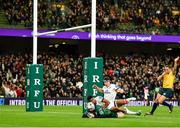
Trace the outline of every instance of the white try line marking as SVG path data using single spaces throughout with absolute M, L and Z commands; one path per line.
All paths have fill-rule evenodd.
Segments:
M 129 127 L 90 127 L 92 126 L 88 127 L 25 127 L 19 126 L 21 127 L 17 126 L 15 127 L 0 127 L 1 128 L 131 128 Z M 135 128 L 153 128 L 151 127 L 132 127 Z M 161 127 L 152 127 L 155 128 L 163 128 Z M 170 128 L 168 127 L 162 127 L 165 128 Z M 178 127 L 172 127 L 175 128 L 180 128 Z

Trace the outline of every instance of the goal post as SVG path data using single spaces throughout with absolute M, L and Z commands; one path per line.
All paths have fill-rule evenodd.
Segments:
M 87 110 L 87 101 L 88 103 L 87 98 L 89 96 L 102 96 L 103 94 L 97 92 L 97 90 L 93 88 L 94 83 L 95 84 L 99 87 L 102 87 L 103 85 L 103 58 L 99 57 L 93 58 L 87 57 L 89 58 L 84 58 L 83 61 L 83 112 L 84 114 Z
M 26 67 L 26 111 L 29 112 L 43 111 L 43 65 L 41 64 L 37 64 L 37 60 L 38 42 L 38 37 L 36 36 L 38 32 L 38 0 L 33 0 L 33 64 L 27 64 Z
M 87 113 L 87 97 L 90 96 L 102 96 L 103 94 L 97 92 L 97 90 L 93 88 L 94 83 L 95 84 L 99 87 L 102 87 L 103 85 L 103 67 L 104 69 L 103 62 L 103 58 L 99 57 L 96 57 L 96 0 L 92 0 L 91 11 L 91 57 L 83 59 L 83 115 L 86 111 Z
M 91 24 L 90 24 L 63 29 L 47 32 L 42 33 L 38 33 L 38 0 L 33 0 L 33 64 L 27 64 L 26 69 L 26 111 L 43 111 L 43 65 L 41 64 L 37 64 L 37 53 L 38 49 L 37 46 L 38 36 L 46 35 L 63 31 L 69 31 L 81 28 L 84 28 L 91 27 L 91 57 L 87 58 L 84 58 L 83 63 L 84 69 L 83 71 L 84 75 L 84 79 L 83 102 L 84 100 L 83 107 L 83 112 L 86 110 L 87 96 L 92 95 L 94 96 L 102 94 L 97 93 L 92 87 L 93 84 L 96 84 L 101 87 L 103 84 L 103 58 L 96 57 L 96 0 L 92 0 L 92 4 L 91 13 L 92 11 L 91 20 Z M 40 73 L 40 74 L 37 75 L 36 73 L 37 67 Z M 37 83 L 36 79 L 40 80 L 40 84 L 36 85 Z M 33 104 L 35 104 L 41 106 L 37 108 L 37 106 L 33 106 Z

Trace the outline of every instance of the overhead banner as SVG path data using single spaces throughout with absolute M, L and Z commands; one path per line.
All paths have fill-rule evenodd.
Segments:
M 120 41 L 137 42 L 154 42 L 171 43 L 180 43 L 180 36 L 166 35 L 159 35 L 141 34 L 129 34 L 111 33 L 103 32 L 101 33 L 97 33 L 96 36 L 97 40 L 103 40 L 116 41 Z M 88 32 L 57 32 L 59 33 L 45 35 L 43 36 L 38 37 L 41 38 L 56 38 L 65 39 L 90 40 L 91 38 L 91 34 Z M 32 30 L 28 29 L 0 29 L 0 36 L 4 36 L 21 37 L 32 37 L 33 33 L 32 34 Z M 52 30 L 42 30 L 38 32 L 45 32 L 50 31 Z

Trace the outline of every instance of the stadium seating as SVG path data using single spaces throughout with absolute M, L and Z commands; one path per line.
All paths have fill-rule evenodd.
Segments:
M 146 33 L 155 34 L 180 34 L 179 23 L 179 17 L 180 13 L 178 9 L 178 1 L 176 0 L 116 0 L 99 0 L 97 6 L 97 29 L 100 31 L 108 31 L 122 33 L 143 33 L 148 34 Z M 87 0 L 70 0 L 66 1 L 50 0 L 39 0 L 38 10 L 39 9 L 38 13 L 39 17 L 38 22 L 40 28 L 52 29 L 63 28 L 88 24 L 91 22 L 91 3 Z M 8 24 L 3 26 L 22 28 L 24 27 L 28 28 L 32 28 L 32 0 L 28 1 L 18 0 L 20 1 L 2 0 L 2 5 L 4 12 Z
M 161 74 L 164 65 L 169 63 L 169 61 L 173 59 L 173 56 L 165 56 L 161 55 L 151 56 L 138 55 L 120 56 L 111 56 L 105 55 L 104 58 L 105 63 L 104 68 L 104 76 L 107 76 L 111 78 L 113 82 L 124 88 L 125 92 L 124 97 L 134 96 L 142 100 L 144 96 L 144 92 L 143 91 L 144 87 L 148 87 L 150 91 L 151 99 L 152 97 L 153 91 L 156 87 L 160 87 L 161 83 L 156 80 L 157 76 Z M 76 57 L 72 55 L 62 54 L 57 55 L 46 53 L 42 53 L 38 55 L 38 63 L 42 63 L 44 66 L 44 88 L 43 92 L 45 98 L 74 97 L 82 98 L 82 85 L 83 87 L 82 78 L 82 60 L 83 56 Z M 9 54 L 7 55 L 1 55 L 0 58 L 1 62 L 0 63 L 0 77 L 2 81 L 2 84 L 5 89 L 6 97 L 25 97 L 25 65 L 28 63 L 32 63 L 32 55 L 28 54 Z M 176 83 L 175 87 L 176 97 L 179 97 L 179 87 Z M 180 75 L 180 71 L 178 71 L 177 76 L 177 81 L 179 81 Z

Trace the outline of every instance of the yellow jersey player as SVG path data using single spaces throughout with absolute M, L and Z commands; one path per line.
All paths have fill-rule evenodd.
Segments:
M 177 64 L 179 60 L 179 57 L 177 57 L 174 61 L 174 67 L 172 68 L 168 66 L 167 66 L 164 68 L 164 72 L 156 79 L 158 80 L 162 80 L 163 82 L 163 87 L 161 88 L 160 89 L 157 95 L 153 105 L 152 108 L 151 112 L 149 112 L 145 113 L 145 117 L 147 115 L 153 115 L 153 114 L 155 111 L 158 105 L 161 104 L 168 107 L 169 109 L 170 114 L 173 110 L 173 105 L 166 102 L 165 100 L 168 98 L 172 98 L 173 96 L 173 85 L 175 80 L 175 76 L 177 67 Z

